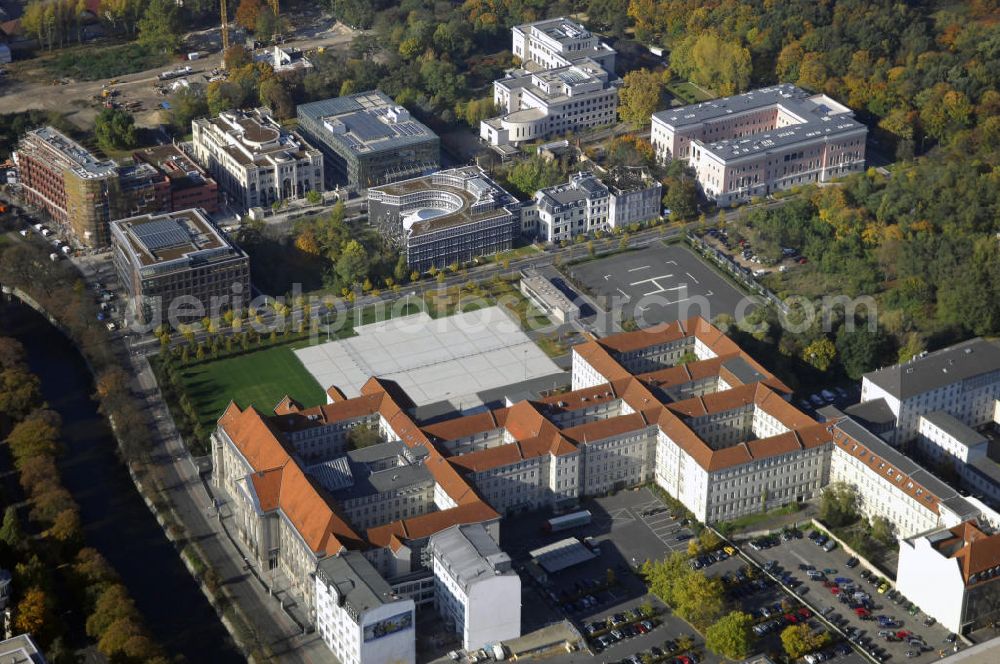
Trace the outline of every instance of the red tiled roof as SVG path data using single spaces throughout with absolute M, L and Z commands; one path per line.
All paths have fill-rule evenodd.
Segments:
M 401 541 L 423 539 L 435 533 L 455 525 L 481 523 L 498 519 L 500 515 L 482 500 L 449 509 L 437 511 L 375 527 L 368 530 L 366 534 L 368 541 L 375 546 L 383 547 L 388 546 L 394 536 Z

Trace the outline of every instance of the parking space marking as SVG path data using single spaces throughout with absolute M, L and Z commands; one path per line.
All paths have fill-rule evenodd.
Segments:
M 689 272 L 685 272 L 685 273 L 694 283 L 699 284 L 700 282 Z
M 646 265 L 626 270 L 629 272 L 634 272 L 646 269 L 648 269 L 652 266 Z

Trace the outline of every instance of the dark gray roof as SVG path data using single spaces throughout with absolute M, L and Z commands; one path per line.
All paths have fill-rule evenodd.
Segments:
M 871 452 L 880 457 L 895 470 L 907 476 L 937 498 L 940 503 L 955 513 L 964 520 L 978 515 L 979 511 L 956 491 L 914 461 L 897 450 L 850 417 L 846 417 L 834 425 L 855 440 L 862 444 Z
M 971 448 L 987 442 L 987 438 L 950 414 L 944 411 L 939 410 L 921 416 L 946 433 L 959 443 Z
M 895 365 L 865 374 L 864 378 L 900 400 L 905 399 L 963 380 L 1000 370 L 1000 346 L 980 338 L 976 338 L 934 352 L 902 364 Z
M 366 558 L 360 552 L 349 551 L 339 555 L 323 559 L 318 564 L 317 573 L 321 580 L 329 585 L 335 586 L 355 615 L 360 616 L 370 610 L 398 600 L 389 585 Z
M 749 384 L 768 380 L 767 376 L 759 372 L 742 357 L 737 357 L 723 363 L 722 366 L 732 373 L 744 384 Z
M 881 398 L 855 404 L 848 407 L 843 412 L 863 422 L 878 425 L 895 424 L 895 416 L 884 399 Z
M 506 574 L 514 574 L 509 555 L 502 551 L 482 524 L 470 524 L 453 526 L 431 536 L 429 544 L 432 552 L 444 565 L 455 579 L 466 590 L 471 583 L 485 577 Z

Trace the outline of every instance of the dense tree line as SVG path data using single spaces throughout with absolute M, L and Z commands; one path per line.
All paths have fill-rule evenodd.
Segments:
M 58 664 L 74 661 L 71 643 L 75 634 L 61 617 L 75 612 L 85 617 L 86 625 L 78 626 L 112 662 L 166 662 L 159 646 L 151 639 L 127 591 L 109 564 L 97 551 L 84 547 L 78 505 L 62 484 L 56 461 L 61 452 L 59 415 L 43 405 L 37 378 L 28 370 L 23 347 L 16 340 L 0 337 L 0 421 L 12 425 L 6 433 L 6 445 L 26 502 L 22 510 L 9 500 L 0 524 L 0 567 L 13 570 L 14 592 L 14 628 L 35 635 L 51 661 Z M 22 514 L 27 514 L 27 523 L 22 524 Z

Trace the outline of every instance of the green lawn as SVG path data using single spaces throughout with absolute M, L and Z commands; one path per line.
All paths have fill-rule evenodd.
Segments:
M 696 103 L 709 100 L 714 98 L 711 94 L 707 94 L 702 89 L 688 81 L 681 82 L 673 82 L 667 85 L 667 91 L 687 104 Z
M 210 430 L 231 399 L 243 407 L 253 404 L 268 413 L 286 393 L 308 407 L 325 403 L 325 392 L 294 354 L 292 345 L 284 345 L 232 357 L 201 363 L 184 369 L 182 376 L 185 391 L 199 415 L 202 425 Z

